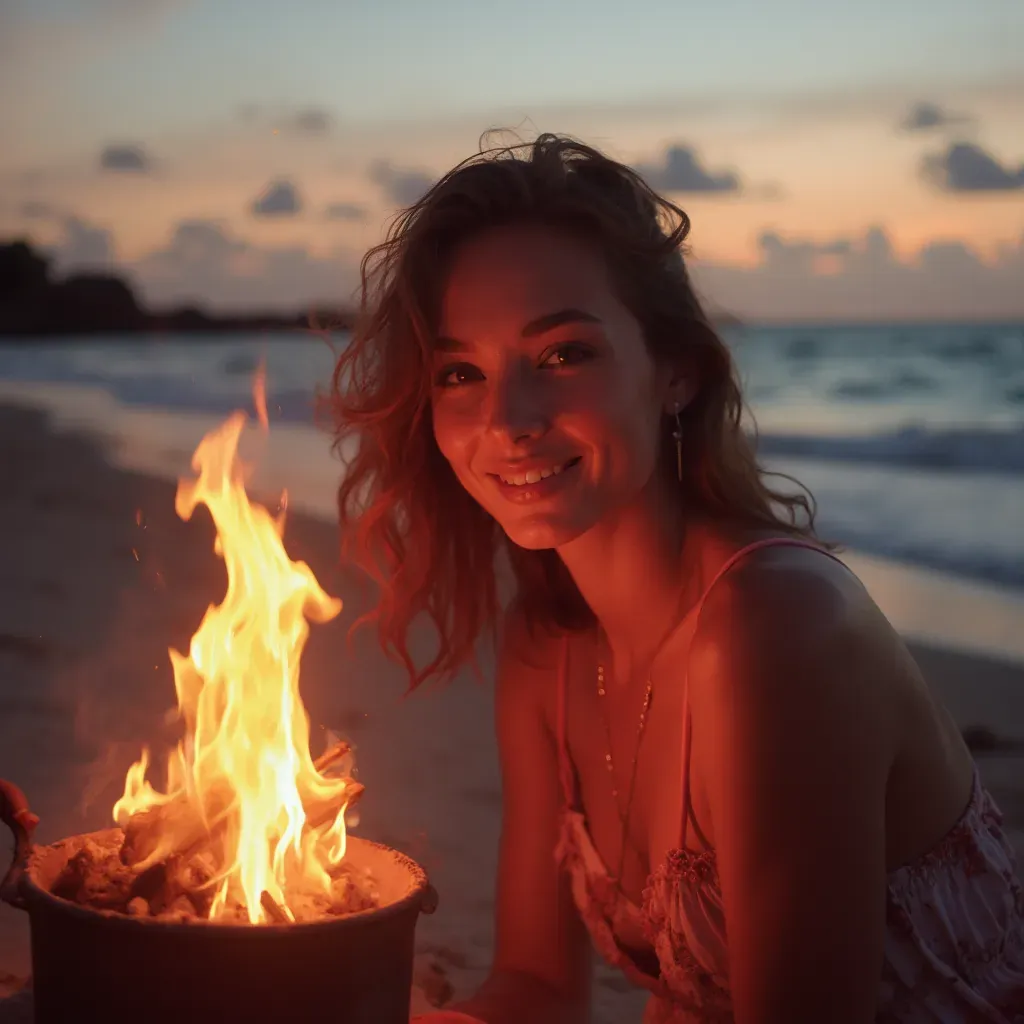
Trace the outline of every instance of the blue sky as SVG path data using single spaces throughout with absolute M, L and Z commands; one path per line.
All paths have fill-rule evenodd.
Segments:
M 695 258 L 716 303 L 749 316 L 847 316 L 864 307 L 869 231 L 881 229 L 890 253 L 874 271 L 893 269 L 878 312 L 891 315 L 1024 315 L 1024 235 L 1024 5 L 1017 0 L 864 0 L 851 6 L 798 0 L 718 0 L 712 4 L 549 0 L 476 3 L 469 0 L 328 2 L 323 0 L 5 0 L 0 5 L 0 91 L 19 100 L 0 109 L 0 235 L 29 233 L 56 253 L 60 266 L 120 264 L 154 302 L 193 296 L 212 305 L 246 305 L 260 296 L 281 305 L 351 288 L 353 264 L 399 203 L 473 149 L 482 130 L 498 125 L 571 132 L 648 171 L 693 215 Z M 291 189 L 295 200 L 272 209 L 253 204 L 272 189 Z M 913 271 L 915 299 L 899 298 Z M 689 154 L 666 171 L 671 149 Z M 958 287 L 965 253 L 975 262 Z M 735 180 L 736 189 L 711 189 L 715 181 Z M 203 244 L 201 266 L 187 262 Z

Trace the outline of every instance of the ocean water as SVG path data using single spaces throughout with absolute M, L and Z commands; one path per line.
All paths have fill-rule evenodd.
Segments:
M 963 326 L 742 327 L 729 333 L 757 428 L 759 452 L 768 468 L 795 476 L 810 488 L 818 502 L 820 532 L 856 550 L 1024 593 L 1024 324 Z M 335 352 L 319 336 L 272 335 L 150 336 L 18 342 L 0 345 L 0 394 L 41 403 L 66 419 L 89 422 L 117 438 L 137 467 L 180 473 L 203 430 L 235 407 L 251 408 L 251 377 L 260 358 L 266 359 L 272 433 L 278 437 L 269 478 L 309 508 L 330 515 L 339 466 L 329 461 L 329 438 L 312 424 L 312 396 L 329 382 Z

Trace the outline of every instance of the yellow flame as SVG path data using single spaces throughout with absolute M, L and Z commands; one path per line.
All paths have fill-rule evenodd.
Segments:
M 345 779 L 324 777 L 314 765 L 309 748 L 309 720 L 299 693 L 299 662 L 311 621 L 326 622 L 339 613 L 342 602 L 326 594 L 305 562 L 291 562 L 282 543 L 284 521 L 248 499 L 237 449 L 247 416 L 239 411 L 201 441 L 191 461 L 198 478 L 180 480 L 174 505 L 179 516 L 187 521 L 199 504 L 207 505 L 216 527 L 215 552 L 226 562 L 228 588 L 221 604 L 209 607 L 185 654 L 169 650 L 184 738 L 169 760 L 166 792 L 158 792 L 147 779 L 148 751 L 128 770 L 123 797 L 114 806 L 114 817 L 123 827 L 133 814 L 173 801 L 185 801 L 214 838 L 216 892 L 209 917 L 226 916 L 231 901 L 242 905 L 252 924 L 267 918 L 260 899 L 265 891 L 293 918 L 288 905 L 298 892 L 315 887 L 330 891 L 328 872 L 345 854 Z M 262 367 L 255 384 L 256 405 L 266 425 Z M 168 834 L 160 844 L 178 850 L 178 837 Z

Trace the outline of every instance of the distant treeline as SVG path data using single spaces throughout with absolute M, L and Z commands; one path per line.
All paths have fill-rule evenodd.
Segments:
M 140 304 L 128 282 L 114 274 L 92 272 L 71 274 L 55 280 L 49 259 L 23 240 L 0 242 L 0 338 L 103 333 L 107 334 L 149 332 L 186 333 L 324 329 L 350 330 L 355 316 L 350 310 L 319 307 L 294 314 L 256 313 L 228 315 L 212 314 L 196 306 L 185 306 L 162 311 L 145 310 Z M 738 320 L 726 313 L 712 318 L 720 328 L 739 324 Z
M 214 315 L 192 306 L 156 311 L 143 309 L 128 282 L 114 274 L 98 273 L 78 273 L 55 279 L 49 260 L 24 240 L 0 243 L 0 337 L 141 332 L 197 332 L 307 329 L 311 326 L 329 326 L 333 329 L 345 329 L 351 325 L 352 313 L 342 310 L 318 309 L 290 315 L 260 314 Z

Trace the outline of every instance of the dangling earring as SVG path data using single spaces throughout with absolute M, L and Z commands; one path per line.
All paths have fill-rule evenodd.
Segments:
M 679 481 L 683 482 L 683 434 L 681 420 L 681 405 L 677 401 L 674 406 L 675 428 L 672 432 L 672 436 L 675 440 L 677 459 L 677 476 Z

